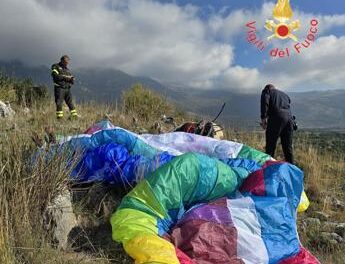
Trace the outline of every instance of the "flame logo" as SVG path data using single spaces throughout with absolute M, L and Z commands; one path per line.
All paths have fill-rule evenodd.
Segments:
M 290 20 L 293 16 L 293 12 L 290 4 L 290 0 L 278 0 L 278 1 L 273 10 L 273 17 L 277 20 L 281 22 L 284 22 Z
M 291 32 L 296 31 L 300 28 L 300 24 L 299 20 L 292 21 L 289 25 L 287 22 L 292 19 L 293 15 L 293 12 L 290 4 L 290 0 L 278 0 L 278 1 L 273 10 L 273 16 L 278 22 L 279 20 L 279 24 L 277 24 L 272 20 L 267 20 L 266 23 L 265 28 L 274 33 L 267 39 L 269 40 L 275 37 L 281 39 L 285 39 L 290 38 L 294 40 L 295 41 L 297 41 L 297 37 Z

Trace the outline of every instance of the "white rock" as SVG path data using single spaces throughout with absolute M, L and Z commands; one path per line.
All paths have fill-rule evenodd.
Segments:
M 315 212 L 313 214 L 314 217 L 320 219 L 322 221 L 327 221 L 329 219 L 329 215 L 323 212 L 319 211 Z
M 345 239 L 345 223 L 340 223 L 340 225 L 339 223 L 335 229 L 335 233 L 336 233 L 341 236 L 341 237 Z
M 342 243 L 343 241 L 342 236 L 341 238 L 338 234 L 334 233 L 322 232 L 320 235 L 320 239 L 323 243 L 331 245 L 337 245 L 338 243 Z
M 24 114 L 26 114 L 26 115 L 30 113 L 30 109 L 27 107 L 26 106 L 23 110 Z
M 14 116 L 15 114 L 15 112 L 11 107 L 9 102 L 6 102 L 6 103 L 2 101 L 0 101 L 0 117 L 5 118 L 10 118 Z
M 47 229 L 52 232 L 54 241 L 56 241 L 59 249 L 66 249 L 68 245 L 68 238 L 69 234 L 73 228 L 77 226 L 77 220 L 75 215 L 73 211 L 71 199 L 71 194 L 67 189 L 54 199 L 52 203 L 48 205 L 45 214 L 45 220 Z
M 307 226 L 307 227 L 310 226 L 319 227 L 321 225 L 321 221 L 317 218 L 307 218 L 303 220 L 303 224 Z

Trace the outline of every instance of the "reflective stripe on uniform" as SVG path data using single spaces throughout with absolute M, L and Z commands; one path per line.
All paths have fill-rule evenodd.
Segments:
M 55 87 L 56 86 L 60 86 L 61 85 L 54 82 Z
M 75 110 L 71 110 L 70 112 L 72 117 L 73 116 L 77 116 L 77 110 L 73 109 Z
M 59 71 L 55 69 L 53 69 L 52 72 L 53 73 L 59 74 Z
M 64 114 L 63 111 L 57 111 L 56 113 L 57 117 L 63 117 Z

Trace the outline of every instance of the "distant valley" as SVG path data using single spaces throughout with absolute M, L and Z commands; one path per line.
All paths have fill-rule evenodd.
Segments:
M 136 83 L 140 83 L 165 96 L 170 100 L 179 105 L 185 110 L 195 113 L 202 117 L 209 118 L 215 116 L 218 112 L 223 102 L 226 102 L 226 108 L 221 116 L 220 121 L 226 126 L 254 129 L 258 128 L 259 114 L 259 94 L 241 94 L 233 92 L 229 89 L 228 91 L 216 90 L 201 90 L 193 88 L 169 85 L 163 84 L 148 77 L 133 76 L 119 70 L 95 68 L 93 69 L 81 69 L 74 70 L 77 81 L 73 89 L 74 96 L 80 101 L 93 101 L 105 103 L 115 103 L 124 90 L 128 89 Z M 331 129 L 341 131 L 345 130 L 345 90 L 330 90 L 328 91 L 316 91 L 296 93 L 292 92 L 288 93 L 292 99 L 293 105 L 293 112 L 297 116 L 300 127 L 306 129 Z M 50 68 L 46 66 L 34 67 L 28 66 L 18 61 L 11 62 L 0 62 L 0 68 L 2 72 L 16 77 L 25 78 L 30 78 L 37 84 L 43 84 L 51 87 Z

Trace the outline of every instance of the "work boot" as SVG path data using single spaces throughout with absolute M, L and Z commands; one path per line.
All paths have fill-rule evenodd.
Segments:
M 70 111 L 70 115 L 69 120 L 77 119 L 79 117 L 76 109 L 74 109 Z
M 59 120 L 63 119 L 63 115 L 64 115 L 63 111 L 56 111 L 56 116 L 58 121 Z

